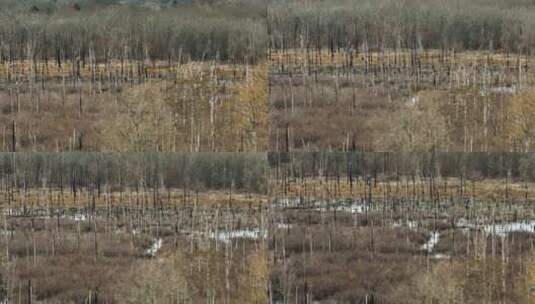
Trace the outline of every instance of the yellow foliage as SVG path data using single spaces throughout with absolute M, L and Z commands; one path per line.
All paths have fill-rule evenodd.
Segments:
M 103 143 L 107 150 L 120 151 L 261 151 L 267 150 L 268 122 L 267 65 L 260 65 L 247 68 L 244 78 L 220 79 L 221 71 L 214 65 L 210 71 L 206 66 L 190 64 L 181 67 L 174 82 L 168 81 L 152 81 L 126 89 L 119 99 L 115 108 L 109 111 L 111 116 L 103 120 Z
M 242 294 L 240 296 L 239 302 L 246 303 L 268 303 L 266 288 L 268 284 L 269 274 L 269 268 L 266 249 L 261 248 L 250 253 L 247 257 L 247 271 L 240 277 Z
M 162 259 L 150 259 L 144 261 L 133 270 L 138 274 L 133 276 L 134 280 L 120 283 L 118 293 L 124 303 L 173 303 L 177 302 L 186 303 L 191 303 L 191 291 L 188 287 L 187 274 L 182 270 L 185 257 L 179 250 Z
M 462 278 L 459 274 L 463 274 L 459 270 L 461 266 L 458 264 L 451 264 L 448 262 L 441 262 L 436 265 L 428 272 L 423 275 L 417 282 L 417 289 L 422 298 L 423 303 L 434 303 L 438 304 L 443 303 L 464 303 L 463 294 L 463 285 Z
M 119 98 L 117 112 L 115 116 L 107 120 L 110 123 L 104 127 L 104 139 L 106 148 L 115 151 L 166 151 L 170 150 L 173 143 L 174 132 L 173 131 L 173 118 L 170 114 L 165 102 L 165 98 L 162 92 L 163 88 L 157 83 L 149 82 L 129 89 Z
M 529 91 L 512 96 L 508 101 L 506 108 L 507 121 L 506 132 L 511 145 L 519 150 L 526 152 L 531 150 L 531 147 L 535 138 L 535 121 L 534 117 L 535 113 L 535 92 Z
M 530 300 L 535 301 L 535 257 L 532 257 L 528 263 L 528 267 L 527 265 L 528 271 L 527 280 L 528 296 Z
M 428 151 L 434 148 L 444 150 L 447 136 L 447 128 L 445 118 L 441 112 L 440 106 L 443 96 L 438 93 L 432 92 L 422 92 L 411 98 L 401 112 L 392 113 L 390 117 L 385 121 L 390 122 L 393 132 L 389 133 L 391 138 L 389 141 L 393 143 L 395 147 L 387 147 L 388 149 L 408 151 Z
M 269 110 L 268 106 L 267 77 L 267 65 L 263 64 L 252 68 L 248 72 L 246 80 L 236 86 L 236 90 L 237 94 L 234 109 L 236 110 L 235 115 L 236 120 L 234 124 L 239 131 L 241 136 L 245 139 L 243 150 L 256 151 L 267 149 L 267 135 L 268 123 L 267 119 Z

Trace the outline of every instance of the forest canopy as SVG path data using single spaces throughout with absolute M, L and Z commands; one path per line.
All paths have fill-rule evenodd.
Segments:
M 276 1 L 269 7 L 268 26 L 271 46 L 277 48 L 293 48 L 297 47 L 318 48 L 322 47 L 341 48 L 369 48 L 373 49 L 396 48 L 441 48 L 461 50 L 496 50 L 522 52 L 528 52 L 535 42 L 534 19 L 535 5 L 534 1 L 507 1 L 485 0 L 474 1 L 412 0 L 403 1 L 381 0 L 377 1 L 363 0 L 334 0 L 330 1 L 307 1 L 305 5 L 299 2 Z
M 78 58 L 84 62 L 89 55 L 94 56 L 98 62 L 105 62 L 110 59 L 162 60 L 210 59 L 229 60 L 240 63 L 255 61 L 264 54 L 266 31 L 261 15 L 265 12 L 264 6 L 254 2 L 242 3 L 221 3 L 209 6 L 201 3 L 182 4 L 171 2 L 144 2 L 134 6 L 135 1 L 87 1 L 71 2 L 33 1 L 22 3 L 7 1 L 0 1 L 0 61 L 19 59 L 68 60 Z

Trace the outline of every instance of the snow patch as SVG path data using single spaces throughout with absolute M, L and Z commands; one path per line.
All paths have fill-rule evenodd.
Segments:
M 351 213 L 353 214 L 358 213 L 363 213 L 371 209 L 370 205 L 362 201 L 352 200 L 337 200 L 332 201 L 322 200 L 306 201 L 301 198 L 284 198 L 276 201 L 275 206 L 278 208 L 304 208 L 311 209 L 322 212 L 327 211 L 337 211 Z
M 483 230 L 488 234 L 495 234 L 500 236 L 504 236 L 510 233 L 515 232 L 522 232 L 535 233 L 535 220 L 531 221 L 527 221 L 521 222 L 523 221 L 516 222 L 497 224 L 492 225 L 492 224 L 483 226 Z
M 146 256 L 154 257 L 159 250 L 161 249 L 163 242 L 164 241 L 160 238 L 156 239 L 155 240 L 151 246 L 151 247 L 146 250 L 145 253 Z
M 461 227 L 465 232 L 469 229 L 474 229 L 478 228 L 482 229 L 485 233 L 490 234 L 495 234 L 499 236 L 505 236 L 510 233 L 516 232 L 520 232 L 535 233 L 535 220 L 529 220 L 512 222 L 504 223 L 486 224 L 478 226 L 464 219 L 460 219 L 457 223 L 457 226 Z
M 0 229 L 0 235 L 5 236 L 12 236 L 10 235 L 14 234 L 15 231 L 10 229 Z
M 64 218 L 72 219 L 73 221 L 78 222 L 82 221 L 86 221 L 88 218 L 86 214 L 76 213 L 72 216 L 64 216 Z
M 422 245 L 421 249 L 424 250 L 425 250 L 430 253 L 433 252 L 434 248 L 438 243 L 440 238 L 440 233 L 436 231 L 434 231 L 430 233 L 428 241 L 424 244 Z
M 392 227 L 396 228 L 403 227 L 407 227 L 411 230 L 416 230 L 418 226 L 418 222 L 410 220 L 406 220 L 408 221 L 398 221 L 393 223 L 392 226 Z
M 419 101 L 419 96 L 414 96 L 410 98 L 409 101 L 408 105 L 411 106 L 415 106 Z
M 257 228 L 252 229 L 233 230 L 227 231 L 221 231 L 217 233 L 211 233 L 209 238 L 217 239 L 218 241 L 227 242 L 231 241 L 233 239 L 250 239 L 254 240 L 262 238 L 267 238 L 267 231 Z
M 432 258 L 437 259 L 447 259 L 445 260 L 452 258 L 449 255 L 445 254 L 438 253 L 434 255 L 433 254 Z
M 292 224 L 282 223 L 278 223 L 277 226 L 278 229 L 288 229 L 292 228 L 293 225 Z

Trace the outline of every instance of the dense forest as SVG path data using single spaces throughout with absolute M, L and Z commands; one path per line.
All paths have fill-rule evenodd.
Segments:
M 535 303 L 535 0 L 99 0 L 0 0 L 0 303 L 141 303 L 370 304 Z
M 170 4 L 164 5 L 156 1 L 135 5 L 136 1 L 20 1 L 4 1 L 0 4 L 1 10 L 0 36 L 2 41 L 0 55 L 0 61 L 29 60 L 56 61 L 59 66 L 64 62 L 80 62 L 84 66 L 92 61 L 107 63 L 112 60 L 133 60 L 141 62 L 159 60 L 180 61 L 196 59 L 216 59 L 240 63 L 253 62 L 264 56 L 266 36 L 265 24 L 262 20 L 262 16 L 265 12 L 265 5 L 257 1 L 249 1 L 208 5 L 201 3 Z
M 534 44 L 533 15 L 535 5 L 532 0 L 512 1 L 482 0 L 470 1 L 447 1 L 433 0 L 429 1 L 413 0 L 399 1 L 381 0 L 377 1 L 363 0 L 333 0 L 329 1 L 276 1 L 269 5 L 268 22 L 268 31 L 271 49 L 289 49 L 302 48 L 319 50 L 328 49 L 332 52 L 342 49 L 351 52 L 370 50 L 403 49 L 483 50 L 530 54 Z

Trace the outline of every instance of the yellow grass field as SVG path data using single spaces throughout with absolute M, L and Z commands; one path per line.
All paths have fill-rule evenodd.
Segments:
M 202 207 L 233 206 L 234 207 L 257 207 L 269 201 L 267 195 L 213 190 L 197 192 L 190 190 L 184 191 L 177 189 L 170 190 L 160 189 L 156 191 L 148 190 L 141 190 L 138 192 L 132 188 L 122 192 L 103 190 L 100 195 L 95 191 L 90 192 L 82 190 L 74 194 L 69 189 L 65 189 L 63 193 L 58 189 L 30 189 L 27 191 L 21 190 L 10 193 L 4 192 L 0 194 L 0 207 L 23 207 L 23 206 L 35 208 L 52 207 L 61 207 L 65 208 L 74 207 L 94 206 L 98 207 L 123 205 L 143 207 L 178 206 L 189 206 L 196 205 Z
M 373 198 L 381 199 L 390 198 L 419 198 L 424 199 L 432 197 L 440 199 L 457 198 L 461 196 L 460 180 L 456 178 L 442 178 L 436 179 L 432 187 L 428 179 L 424 181 L 416 179 L 414 183 L 411 179 L 402 178 L 398 181 L 376 182 L 372 181 L 370 186 L 361 179 L 353 182 L 352 187 L 348 179 L 343 178 L 339 181 L 331 179 L 327 181 L 320 179 L 291 180 L 285 183 L 280 182 L 272 186 L 274 196 L 310 197 L 315 198 L 338 198 L 367 197 L 370 188 Z M 462 198 L 493 202 L 510 201 L 535 201 L 535 183 L 510 183 L 506 184 L 505 180 L 496 180 L 487 179 L 480 181 L 465 180 L 462 192 Z

